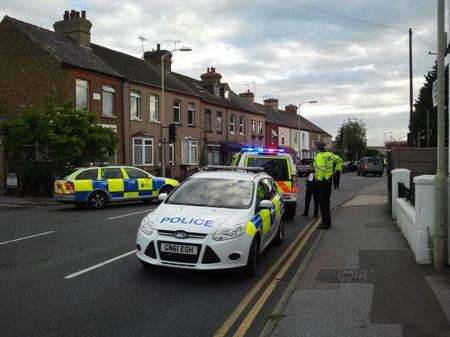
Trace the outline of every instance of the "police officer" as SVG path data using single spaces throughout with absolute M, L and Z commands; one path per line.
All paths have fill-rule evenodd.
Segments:
M 335 159 L 335 155 L 326 149 L 326 144 L 322 142 L 318 142 L 316 146 L 319 151 L 316 155 L 314 159 L 316 186 L 318 193 L 319 203 L 322 222 L 318 229 L 329 229 L 331 226 L 331 216 L 330 203 L 332 184 L 333 170 Z
M 334 157 L 334 168 L 333 181 L 334 189 L 338 189 L 340 185 L 340 177 L 341 173 L 343 170 L 343 160 L 340 156 L 335 154 Z

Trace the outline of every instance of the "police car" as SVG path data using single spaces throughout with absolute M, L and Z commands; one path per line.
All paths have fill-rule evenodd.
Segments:
M 173 189 L 179 185 L 179 182 L 173 179 L 152 176 L 152 175 L 138 168 L 129 166 L 109 166 L 95 167 L 91 167 L 77 168 L 71 169 L 64 173 L 55 181 L 54 192 L 54 199 L 62 203 L 72 203 L 79 207 L 83 207 L 87 206 L 93 209 L 100 209 L 110 202 L 114 202 L 156 199 L 160 193 L 170 193 Z
M 282 197 L 277 191 L 275 181 L 260 169 L 235 167 L 209 166 L 206 170 L 193 175 L 169 195 L 161 194 L 159 198 L 164 201 L 155 210 L 143 219 L 138 230 L 136 246 L 137 256 L 145 266 L 152 265 L 199 270 L 214 269 L 243 268 L 245 275 L 251 277 L 255 272 L 258 255 L 274 241 L 278 244 L 282 243 L 284 235 L 284 226 L 282 221 L 283 205 Z M 259 172 L 251 172 L 253 169 Z
M 243 148 L 233 161 L 233 165 L 244 167 L 250 166 L 253 167 L 261 167 L 275 180 L 279 194 L 282 194 L 285 205 L 285 209 L 284 218 L 289 220 L 295 217 L 297 205 L 297 194 L 299 190 L 297 179 L 297 171 L 292 158 L 284 149 L 280 148 L 247 147 L 249 148 Z

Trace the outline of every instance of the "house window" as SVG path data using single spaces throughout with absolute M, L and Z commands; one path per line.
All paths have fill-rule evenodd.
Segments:
M 216 132 L 218 133 L 222 133 L 222 112 L 218 111 L 216 113 Z
M 174 123 L 180 123 L 180 118 L 181 102 L 178 100 L 174 100 L 173 105 Z
M 182 164 L 185 165 L 197 165 L 198 163 L 198 142 L 195 140 L 182 140 Z
M 263 123 L 262 121 L 258 121 L 258 134 L 262 135 L 263 133 Z
M 302 133 L 301 138 L 302 138 L 301 142 L 302 144 L 302 148 L 303 148 L 307 147 L 305 145 L 305 135 L 306 137 L 305 133 Z
M 208 145 L 207 148 L 207 159 L 208 165 L 219 165 L 220 163 L 220 146 L 218 145 Z
M 139 120 L 140 119 L 141 109 L 141 96 L 139 92 L 135 91 L 131 91 L 130 94 L 130 113 L 131 119 L 135 119 Z
M 188 103 L 188 125 L 193 126 L 195 125 L 195 110 L 196 112 L 195 104 L 191 103 Z
M 174 165 L 175 163 L 175 159 L 174 144 L 172 143 L 169 144 L 168 153 L 168 161 L 170 165 Z
M 235 115 L 231 115 L 230 118 L 230 131 L 231 133 L 235 133 Z
M 108 116 L 114 116 L 114 110 L 115 94 L 115 90 L 113 87 L 109 86 L 103 86 L 103 94 L 102 101 L 103 111 L 103 115 Z
M 239 121 L 239 132 L 242 136 L 245 132 L 245 118 L 244 116 L 240 116 Z
M 154 156 L 153 139 L 151 138 L 142 138 L 135 137 L 133 140 L 133 165 L 140 166 L 144 166 L 153 165 L 154 160 Z
M 211 131 L 212 126 L 211 125 L 211 110 L 209 109 L 205 109 L 205 130 L 207 131 Z
M 213 88 L 214 92 L 214 96 L 220 97 L 220 87 L 216 84 L 214 84 L 214 90 Z
M 89 109 L 89 82 L 85 80 L 80 79 L 76 79 L 76 109 L 78 110 Z
M 257 122 L 255 120 L 251 120 L 251 130 L 252 134 L 256 134 L 257 132 Z
M 224 96 L 226 99 L 230 99 L 230 91 L 229 90 L 225 90 Z
M 159 122 L 159 96 L 155 95 L 150 95 L 150 121 L 155 122 Z

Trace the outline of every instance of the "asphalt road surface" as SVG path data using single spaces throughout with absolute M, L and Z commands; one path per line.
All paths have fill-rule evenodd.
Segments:
M 286 286 L 308 249 L 307 245 L 274 289 L 259 312 L 253 308 L 266 287 L 266 282 L 257 292 L 255 288 L 261 279 L 272 280 L 267 274 L 268 270 L 312 219 L 302 216 L 305 182 L 301 181 L 300 202 L 295 220 L 286 222 L 286 235 L 284 245 L 271 247 L 259 260 L 257 275 L 251 279 L 245 279 L 236 271 L 201 272 L 160 268 L 143 268 L 133 253 L 137 229 L 141 219 L 157 205 L 139 204 L 115 205 L 99 211 L 81 210 L 69 205 L 34 208 L 4 208 L 0 214 L 0 337 L 12 336 L 111 336 L 232 336 L 245 318 L 254 313 L 259 313 L 245 321 L 250 324 L 245 336 L 257 336 Z M 341 176 L 341 189 L 332 191 L 333 203 L 341 201 L 382 179 L 373 177 L 361 177 L 348 173 Z M 228 328 L 217 334 L 218 330 L 233 312 L 235 317 Z M 245 298 L 251 299 L 246 306 L 241 305 Z

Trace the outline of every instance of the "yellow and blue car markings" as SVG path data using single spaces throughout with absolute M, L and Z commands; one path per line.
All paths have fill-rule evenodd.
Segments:
M 124 178 L 114 179 L 102 179 L 101 174 L 102 168 L 99 168 L 96 180 L 89 179 L 83 180 L 76 180 L 75 178 L 82 170 L 75 171 L 68 180 L 72 181 L 74 185 L 75 195 L 74 201 L 78 201 L 80 202 L 87 201 L 92 192 L 97 191 L 102 191 L 106 193 L 111 200 L 142 199 L 146 199 L 156 197 L 162 187 L 167 185 L 173 187 L 175 187 L 179 185 L 178 181 L 168 178 L 157 177 L 149 176 L 149 178 L 129 178 L 125 170 L 121 168 Z
M 263 209 L 256 214 L 251 219 L 247 221 L 246 226 L 246 232 L 249 236 L 254 237 L 258 231 L 264 237 L 269 234 L 274 227 L 277 222 L 277 219 L 281 219 L 281 215 L 283 210 L 283 204 L 280 195 L 272 199 L 275 208 L 273 212 L 267 209 Z

